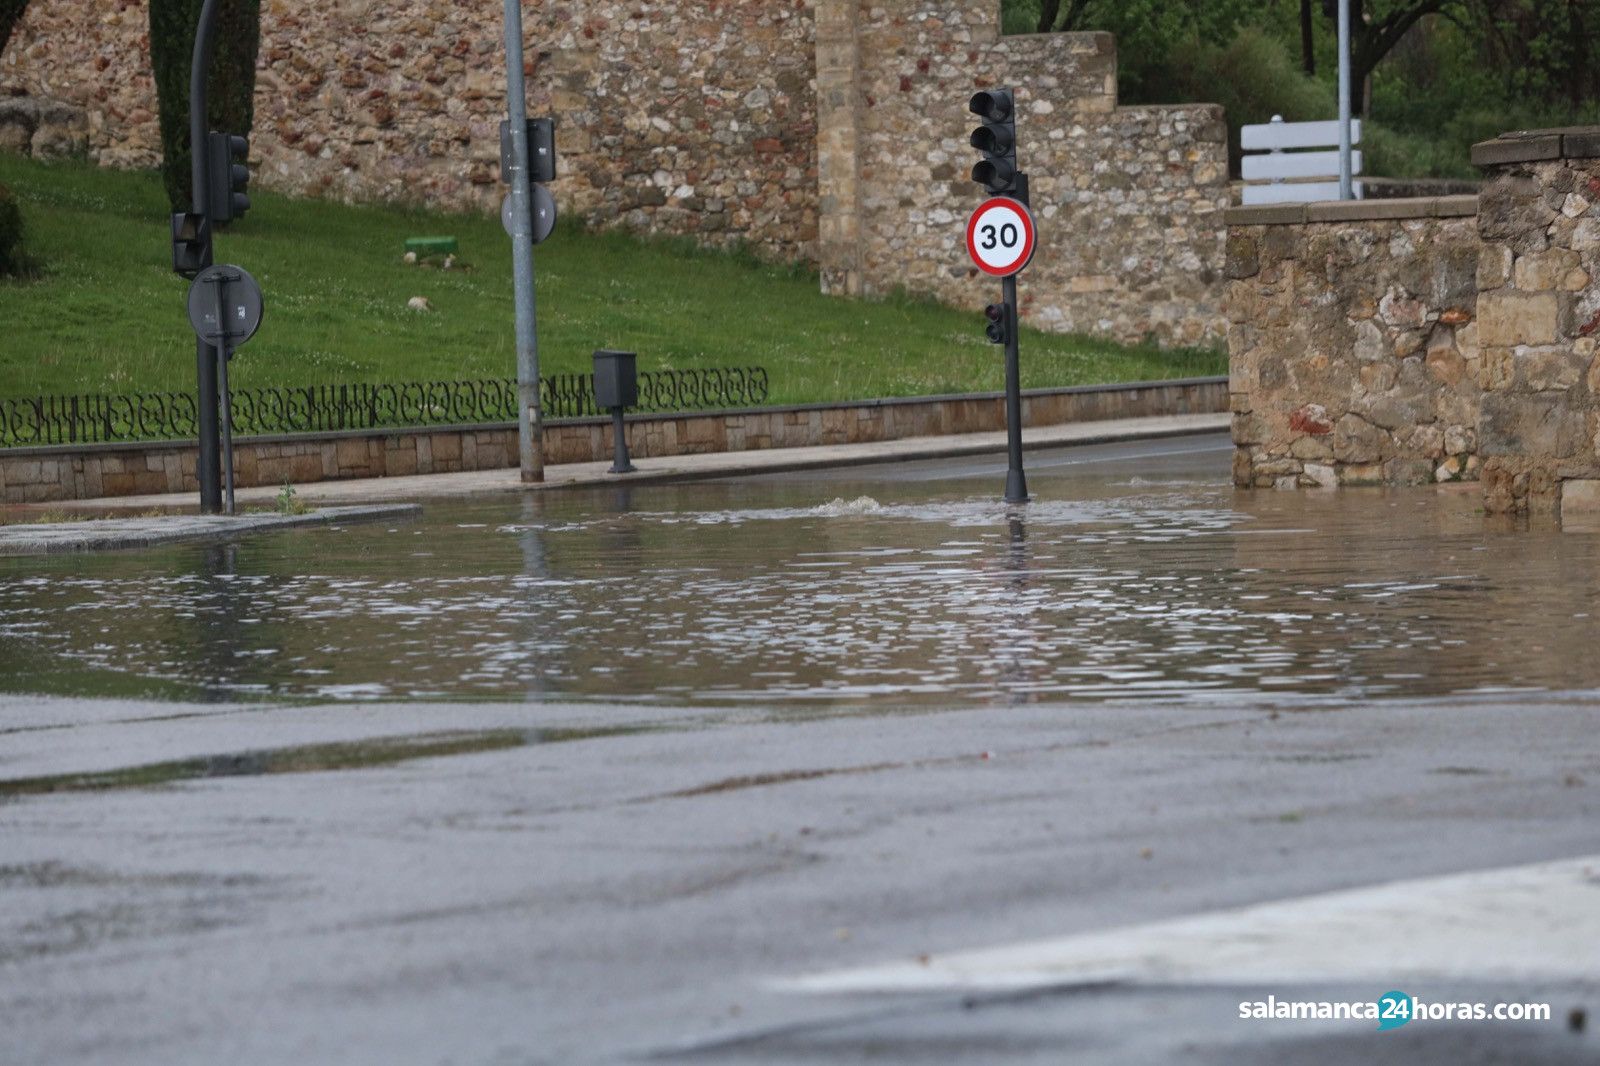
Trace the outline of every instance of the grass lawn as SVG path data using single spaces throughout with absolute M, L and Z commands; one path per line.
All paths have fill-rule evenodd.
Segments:
M 981 316 L 918 300 L 857 301 L 822 296 L 809 270 L 761 263 L 746 255 L 696 250 L 685 241 L 640 239 L 565 225 L 535 252 L 542 374 L 588 371 L 595 347 L 637 350 L 641 369 L 761 365 L 771 374 L 771 402 L 792 403 L 999 389 L 1004 386 L 1001 350 L 983 339 Z M 510 246 L 496 218 L 292 199 L 257 190 L 250 215 L 217 238 L 217 261 L 243 265 L 261 282 L 267 303 L 263 327 L 232 364 L 233 385 L 243 387 L 515 376 Z M 155 174 L 106 171 L 78 163 L 48 165 L 0 153 L 0 182 L 10 186 L 22 206 L 30 251 L 46 265 L 41 279 L 0 282 L 0 398 L 45 394 L 192 389 L 195 343 L 183 311 L 187 282 L 171 272 L 167 207 Z M 1224 373 L 1225 357 L 1213 352 L 1167 352 L 1029 331 L 1023 341 L 1026 388 Z M 406 236 L 456 235 L 469 270 L 440 271 L 401 263 Z M 433 303 L 431 313 L 408 310 L 407 299 L 420 294 Z

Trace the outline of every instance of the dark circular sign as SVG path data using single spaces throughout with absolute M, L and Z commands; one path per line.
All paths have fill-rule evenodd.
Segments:
M 530 204 L 532 239 L 531 243 L 535 245 L 541 243 L 551 235 L 555 226 L 557 217 L 557 207 L 553 196 L 545 186 L 538 184 L 531 184 L 532 195 Z M 502 225 L 509 237 L 513 234 L 512 213 L 512 197 L 508 194 L 503 200 L 501 212 Z
M 193 281 L 188 296 L 188 315 L 192 326 L 202 341 L 215 346 L 224 342 L 230 349 L 237 348 L 253 337 L 260 325 L 263 313 L 262 290 L 253 277 L 241 267 L 230 265 L 214 265 L 200 272 Z

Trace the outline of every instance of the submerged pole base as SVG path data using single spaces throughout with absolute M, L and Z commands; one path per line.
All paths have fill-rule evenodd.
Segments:
M 1005 496 L 1005 503 L 1027 503 L 1030 498 L 1027 490 L 1024 472 L 1019 469 L 1008 469 Z

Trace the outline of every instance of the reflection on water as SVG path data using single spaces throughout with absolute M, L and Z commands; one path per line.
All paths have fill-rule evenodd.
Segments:
M 1294 698 L 1437 694 L 1512 687 L 1593 688 L 1600 680 L 1593 646 L 1600 559 L 1594 534 L 1488 530 L 1472 495 L 1431 489 L 1340 493 L 1237 493 L 1228 485 L 1225 451 L 1097 465 L 1031 467 L 1035 503 L 1008 510 L 987 480 L 836 473 L 755 483 L 622 488 L 494 501 L 431 503 L 421 524 L 284 533 L 228 546 L 0 562 L 0 686 L 12 691 L 216 698 L 583 698 L 682 701 L 953 703 L 1075 698 L 1213 699 L 1268 692 Z

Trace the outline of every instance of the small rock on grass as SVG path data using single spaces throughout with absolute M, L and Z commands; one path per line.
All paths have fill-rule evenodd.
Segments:
M 413 311 L 427 312 L 432 310 L 431 302 L 425 297 L 421 296 L 414 296 L 408 300 L 407 307 Z

